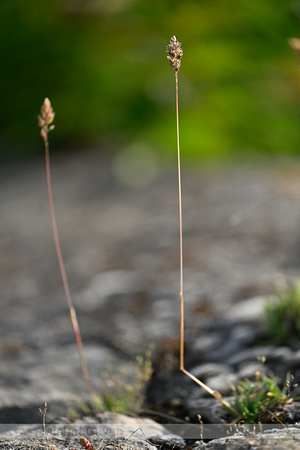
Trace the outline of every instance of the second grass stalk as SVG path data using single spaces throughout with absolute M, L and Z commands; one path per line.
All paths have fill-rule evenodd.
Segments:
M 49 99 L 45 98 L 44 102 L 41 109 L 41 114 L 38 118 L 41 129 L 41 135 L 44 141 L 45 148 L 46 170 L 48 192 L 50 212 L 56 250 L 64 288 L 75 336 L 80 359 L 84 379 L 93 400 L 97 397 L 91 383 L 85 358 L 83 350 L 83 346 L 75 309 L 72 300 L 62 255 L 59 239 L 55 214 L 53 201 L 51 177 L 50 164 L 49 147 L 48 134 L 54 127 L 53 122 L 55 115 Z
M 180 253 L 180 290 L 179 294 L 180 300 L 180 370 L 223 404 L 227 408 L 236 415 L 238 415 L 237 411 L 225 400 L 219 392 L 212 389 L 185 369 L 184 364 L 184 307 L 183 284 L 183 238 L 182 215 L 182 203 L 181 180 L 181 158 L 180 151 L 179 128 L 179 111 L 178 88 L 178 72 L 181 65 L 181 59 L 183 55 L 183 51 L 181 47 L 181 43 L 177 41 L 176 35 L 170 39 L 170 43 L 167 47 L 167 58 L 170 64 L 175 69 L 175 85 L 176 91 L 175 95 L 176 111 L 176 126 L 177 148 L 178 170 L 178 184 L 179 206 L 179 221 L 180 235 L 179 239 Z

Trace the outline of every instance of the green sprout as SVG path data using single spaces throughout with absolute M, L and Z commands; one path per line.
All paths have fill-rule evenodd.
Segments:
M 99 396 L 99 405 L 101 410 L 110 411 L 127 415 L 135 414 L 139 412 L 145 400 L 145 388 L 153 373 L 152 362 L 152 352 L 153 346 L 151 345 L 144 355 L 138 355 L 135 360 L 130 366 L 120 366 L 117 371 L 113 371 L 111 368 L 107 368 L 101 375 L 106 387 L 105 391 Z M 126 378 L 131 380 L 127 383 L 124 381 Z
M 290 341 L 300 334 L 300 280 L 295 280 L 291 287 L 277 294 L 276 298 L 268 301 L 265 307 L 265 321 L 267 329 L 271 336 L 276 338 L 278 342 L 285 343 Z
M 242 380 L 236 387 L 232 386 L 234 398 L 231 402 L 232 407 L 239 413 L 239 416 L 235 417 L 234 422 L 240 422 L 248 424 L 255 423 L 264 423 L 275 422 L 280 423 L 284 422 L 285 416 L 284 405 L 288 403 L 292 403 L 295 399 L 290 395 L 291 377 L 290 373 L 287 374 L 285 383 L 282 389 L 279 387 L 277 378 L 272 372 L 268 376 L 261 373 L 261 366 L 254 374 L 254 382 L 247 379 Z M 262 357 L 257 359 L 262 365 L 265 361 L 265 357 Z

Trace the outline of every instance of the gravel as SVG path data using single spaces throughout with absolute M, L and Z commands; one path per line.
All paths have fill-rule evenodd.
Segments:
M 147 401 L 152 413 L 173 419 L 154 418 L 165 426 L 153 439 L 128 442 L 129 433 L 114 439 L 115 448 L 188 448 L 277 448 L 296 447 L 299 437 L 297 409 L 289 412 L 291 426 L 272 433 L 255 432 L 249 436 L 237 431 L 234 437 L 209 436 L 205 442 L 184 440 L 179 429 L 168 430 L 176 419 L 192 424 L 200 413 L 207 426 L 220 424 L 224 414 L 219 405 L 178 369 L 178 342 L 180 309 L 178 297 L 178 212 L 176 167 L 157 167 L 156 176 L 137 187 L 116 176 L 113 159 L 105 159 L 95 152 L 51 157 L 54 201 L 65 264 L 82 334 L 87 362 L 94 387 L 100 393 L 107 387 L 100 374 L 109 366 L 116 370 L 121 364 L 130 367 L 137 354 L 142 354 L 155 341 L 154 373 L 147 392 Z M 265 297 L 274 295 L 275 287 L 296 276 L 299 270 L 300 168 L 294 161 L 274 164 L 252 165 L 236 167 L 184 168 L 183 177 L 185 318 L 186 330 L 186 368 L 225 396 L 230 395 L 229 385 L 255 373 L 258 356 L 266 355 L 265 371 L 272 370 L 282 383 L 287 371 L 292 371 L 296 381 L 300 376 L 300 353 L 297 342 L 277 344 L 268 337 L 263 320 Z M 73 331 L 60 277 L 53 241 L 47 198 L 44 161 L 39 159 L 24 164 L 2 165 L 0 169 L 0 197 L 1 211 L 0 234 L 0 297 L 2 313 L 0 319 L 0 424 L 12 424 L 16 436 L 9 439 L 1 430 L 0 448 L 80 448 L 78 437 L 70 439 L 51 437 L 52 441 L 38 442 L 31 437 L 18 434 L 18 425 L 35 424 L 42 430 L 40 408 L 44 401 L 48 402 L 47 425 L 66 423 L 69 411 L 90 400 L 83 380 Z M 97 449 L 109 444 L 97 439 Z

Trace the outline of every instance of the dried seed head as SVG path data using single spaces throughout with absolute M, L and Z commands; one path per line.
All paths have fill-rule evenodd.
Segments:
M 45 98 L 44 102 L 41 108 L 41 113 L 38 117 L 39 126 L 42 128 L 41 133 L 42 137 L 44 138 L 48 132 L 52 130 L 54 127 L 54 125 L 51 125 L 54 119 L 55 115 L 49 99 Z
M 181 48 L 181 43 L 177 41 L 177 39 L 175 35 L 171 38 L 170 43 L 166 48 L 167 56 L 168 54 L 167 58 L 170 64 L 175 70 L 177 73 L 179 69 L 181 64 L 181 59 L 183 55 L 183 51 Z
M 51 105 L 51 103 L 49 99 L 47 98 L 45 98 L 44 102 L 41 108 L 41 114 L 39 117 L 39 122 L 40 126 L 50 125 L 53 121 L 55 116 L 55 114 Z

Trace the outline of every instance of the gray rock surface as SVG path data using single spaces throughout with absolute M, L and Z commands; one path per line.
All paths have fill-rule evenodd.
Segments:
M 290 428 L 282 430 L 272 431 L 245 436 L 238 433 L 234 436 L 214 440 L 207 444 L 201 444 L 195 449 L 200 450 L 204 449 L 207 450 L 211 449 L 216 450 L 226 449 L 231 450 L 254 450 L 258 449 L 265 450 L 273 450 L 271 449 L 282 450 L 289 448 L 295 450 L 299 448 L 300 442 L 300 432 L 299 428 Z
M 216 420 L 207 406 L 208 398 L 204 392 L 178 371 L 179 302 L 178 297 L 178 219 L 177 176 L 175 167 L 162 167 L 157 170 L 156 177 L 137 187 L 124 183 L 114 170 L 114 161 L 105 159 L 96 153 L 64 155 L 51 155 L 54 202 L 65 264 L 82 334 L 87 362 L 95 389 L 100 392 L 105 388 L 100 373 L 109 365 L 127 364 L 156 340 L 158 366 L 149 395 L 165 413 L 164 406 L 178 397 L 187 414 L 192 418 L 205 405 L 201 414 L 211 421 Z M 257 344 L 264 334 L 261 318 L 264 306 L 262 295 L 274 294 L 274 286 L 285 278 L 298 276 L 300 263 L 300 167 L 295 164 L 283 163 L 275 165 L 249 166 L 225 168 L 185 168 L 183 172 L 183 188 L 185 283 L 186 363 L 190 369 L 227 395 L 229 381 L 233 382 L 254 372 L 258 354 L 265 353 L 268 366 L 282 378 L 288 369 L 299 375 L 300 353 L 295 347 Z M 53 240 L 47 195 L 43 158 L 21 165 L 3 165 L 0 169 L 0 285 L 1 314 L 0 319 L 0 422 L 23 423 L 40 422 L 39 408 L 45 400 L 49 404 L 48 421 L 67 416 L 69 408 L 89 399 L 82 375 L 71 323 L 60 276 Z

